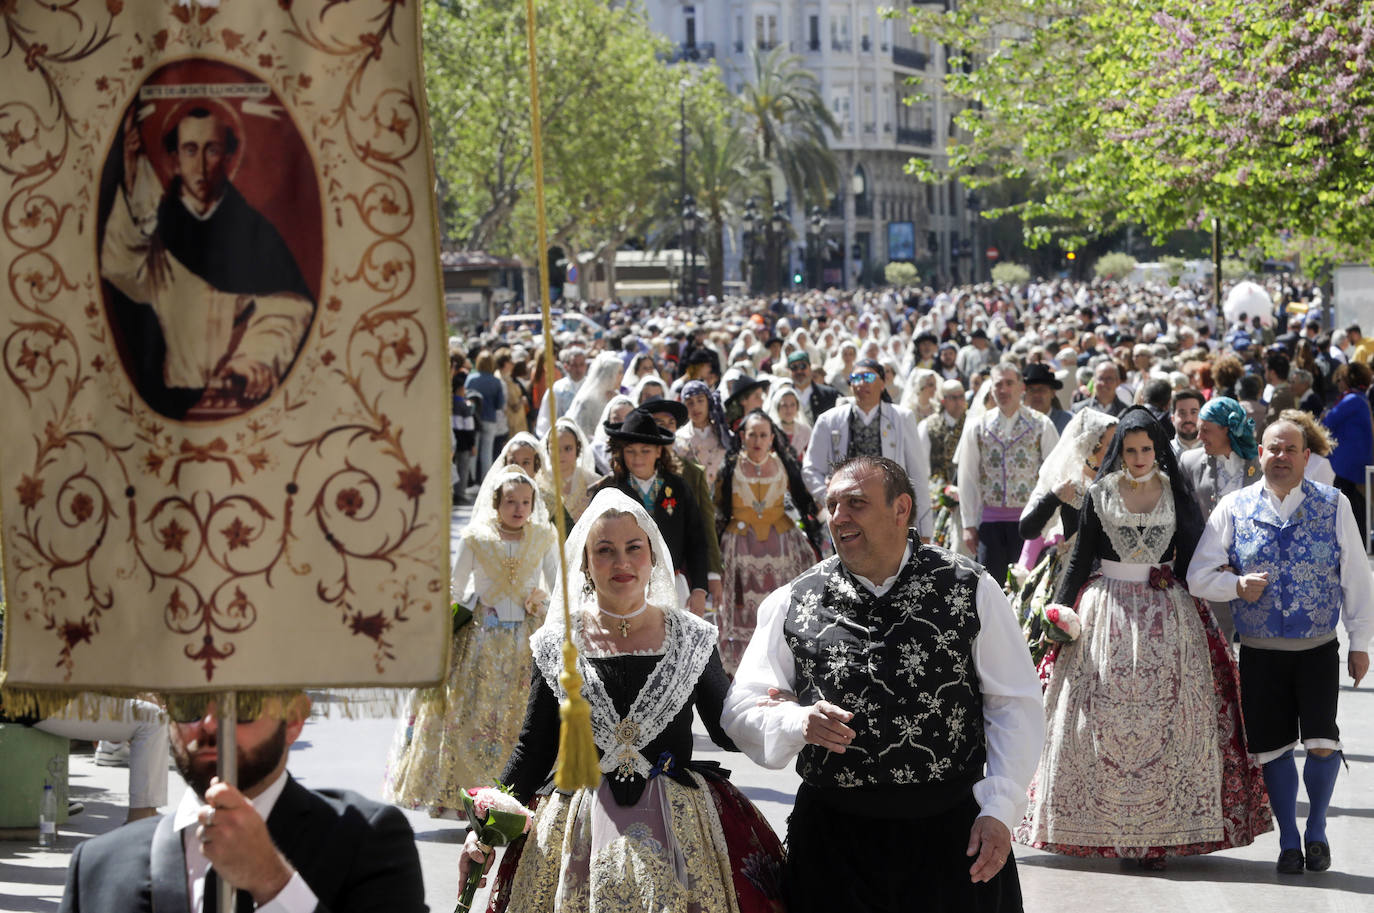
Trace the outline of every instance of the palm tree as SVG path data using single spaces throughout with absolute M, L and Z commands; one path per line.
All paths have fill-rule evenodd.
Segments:
M 734 221 L 736 203 L 762 189 L 765 175 L 755 155 L 751 138 L 738 119 L 711 112 L 697 114 L 690 119 L 690 134 L 693 140 L 690 157 L 690 179 L 698 209 L 706 222 L 705 245 L 710 293 L 721 299 L 724 294 L 724 240 L 726 223 Z
M 753 146 L 754 155 L 761 165 L 780 174 L 792 196 L 804 205 L 808 202 L 827 205 L 838 186 L 838 167 L 828 144 L 829 136 L 838 132 L 838 125 L 824 102 L 817 77 L 805 68 L 800 57 L 789 54 L 780 45 L 761 56 L 756 49 L 752 54 L 754 77 L 738 98 L 743 126 Z M 773 211 L 774 197 L 772 181 L 765 183 L 765 218 Z M 769 231 L 768 263 L 775 263 L 780 239 Z

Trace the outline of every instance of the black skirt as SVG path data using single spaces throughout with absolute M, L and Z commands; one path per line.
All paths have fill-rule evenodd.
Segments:
M 802 785 L 788 821 L 787 856 L 784 887 L 790 913 L 942 913 L 1021 913 L 1024 907 L 1013 855 L 989 882 L 972 884 L 969 873 L 975 858 L 966 855 L 970 831 L 981 810 L 971 794 L 948 810 L 925 818 L 867 818 L 825 802 L 814 790 Z

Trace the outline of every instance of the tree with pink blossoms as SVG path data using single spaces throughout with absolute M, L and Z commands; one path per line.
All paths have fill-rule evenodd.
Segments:
M 1030 187 L 1029 198 L 988 214 L 1018 211 L 1033 245 L 1059 235 L 1071 244 L 1129 222 L 1144 224 L 1157 236 L 1221 219 L 1228 246 L 1256 244 L 1271 251 L 1287 247 L 1297 238 L 1315 239 L 1318 250 L 1337 243 L 1369 257 L 1374 243 L 1374 6 L 1363 0 L 1142 0 L 1125 4 L 1087 0 L 966 0 L 949 12 L 914 6 L 912 29 L 953 47 L 969 66 L 951 66 L 946 90 L 967 102 L 945 164 L 913 161 L 911 172 L 936 181 L 955 174 L 974 187 L 1015 179 Z

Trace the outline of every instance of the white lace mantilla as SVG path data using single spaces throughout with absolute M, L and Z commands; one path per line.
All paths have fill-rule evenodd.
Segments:
M 1168 548 L 1175 531 L 1175 510 L 1168 478 L 1161 472 L 1162 491 L 1156 505 L 1149 512 L 1137 513 L 1127 509 L 1120 490 L 1124 475 L 1122 471 L 1112 473 L 1090 489 L 1096 511 L 1112 546 L 1122 563 L 1148 564 L 1156 565 L 1160 563 Z
M 652 767 L 641 751 L 659 735 L 689 701 L 719 637 L 715 626 L 689 613 L 665 610 L 665 634 L 662 656 L 636 696 L 627 715 L 621 719 L 606 688 L 584 650 L 583 613 L 573 615 L 573 642 L 578 648 L 578 670 L 584 681 L 583 694 L 590 706 L 594 740 L 602 752 L 600 769 L 608 774 L 614 771 L 617 779 L 626 780 L 636 774 L 647 779 Z M 536 665 L 560 702 L 567 696 L 561 684 L 563 624 L 547 624 L 531 637 L 531 647 Z

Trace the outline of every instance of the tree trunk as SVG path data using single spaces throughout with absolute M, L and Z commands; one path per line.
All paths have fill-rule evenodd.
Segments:
M 723 237 L 725 228 L 723 220 L 720 216 L 714 215 L 711 222 L 711 229 L 708 234 L 707 243 L 708 270 L 709 280 L 709 292 L 719 301 L 724 300 L 724 262 Z

